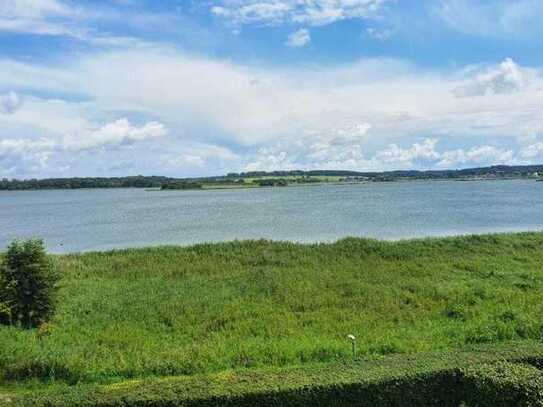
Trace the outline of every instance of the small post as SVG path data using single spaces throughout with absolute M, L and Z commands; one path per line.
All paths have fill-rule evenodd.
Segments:
M 356 358 L 357 346 L 356 342 L 356 338 L 353 334 L 349 334 L 347 337 L 351 342 L 352 343 L 352 347 L 353 359 Z

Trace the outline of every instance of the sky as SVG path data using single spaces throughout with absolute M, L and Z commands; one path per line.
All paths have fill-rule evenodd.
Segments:
M 88 176 L 162 175 L 181 177 L 205 176 L 244 171 L 339 169 L 371 171 L 406 169 L 452 169 L 501 164 L 543 164 L 543 0 L 28 0 L 0 0 L 0 178 L 34 178 Z

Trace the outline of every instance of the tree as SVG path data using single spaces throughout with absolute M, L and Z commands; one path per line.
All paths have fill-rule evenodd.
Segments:
M 0 323 L 7 324 L 19 324 L 27 328 L 35 327 L 48 320 L 54 312 L 56 295 L 59 277 L 55 271 L 52 263 L 45 250 L 43 241 L 38 239 L 33 239 L 24 241 L 14 241 L 9 246 L 0 267 Z

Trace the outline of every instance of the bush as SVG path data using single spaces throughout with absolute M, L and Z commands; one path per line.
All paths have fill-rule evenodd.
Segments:
M 533 366 L 518 363 L 501 362 L 494 364 L 487 364 L 472 366 L 462 370 L 464 401 L 467 405 L 475 405 L 483 407 L 514 406 L 543 406 L 543 375 L 541 371 Z
M 23 241 L 15 241 L 9 245 L 0 268 L 0 323 L 7 324 L 18 324 L 27 328 L 32 328 L 47 320 L 54 311 L 54 300 L 57 288 L 58 277 L 53 268 L 52 264 L 45 251 L 43 241 L 38 239 Z

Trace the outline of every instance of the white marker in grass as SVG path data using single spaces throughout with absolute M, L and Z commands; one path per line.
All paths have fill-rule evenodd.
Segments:
M 353 358 L 357 357 L 356 356 L 356 337 L 352 334 L 348 334 L 347 337 L 352 343 L 352 348 Z

